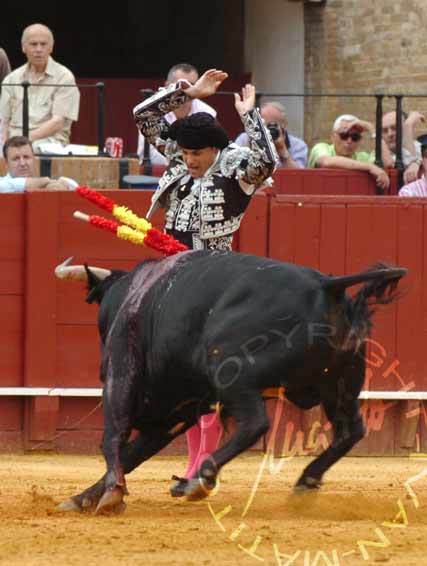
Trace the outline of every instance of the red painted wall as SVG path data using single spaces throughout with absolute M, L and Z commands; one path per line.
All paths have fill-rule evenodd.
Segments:
M 80 283 L 58 281 L 53 274 L 54 266 L 72 254 L 75 262 L 110 267 L 130 268 L 143 257 L 156 254 L 117 239 L 74 219 L 71 214 L 77 209 L 92 213 L 100 212 L 74 194 L 49 192 L 20 195 L 3 195 L 0 211 L 0 300 L 2 319 L 0 327 L 2 354 L 0 358 L 0 386 L 36 386 L 99 387 L 98 374 L 99 353 L 96 326 L 97 307 L 84 302 L 85 291 Z M 376 326 L 368 356 L 367 389 L 394 390 L 407 387 L 414 390 L 427 389 L 426 361 L 423 349 L 427 333 L 426 284 L 427 206 L 424 200 L 389 197 L 268 195 L 261 193 L 254 197 L 237 238 L 236 249 L 311 266 L 328 273 L 343 274 L 361 270 L 379 259 L 409 268 L 410 272 L 404 281 L 405 295 L 395 306 L 382 308 L 375 316 Z M 30 399 L 0 397 L 0 449 L 15 449 L 23 446 L 69 450 L 98 450 L 102 421 L 100 409 L 87 416 L 98 403 L 97 399 L 51 398 L 41 397 Z M 358 453 L 402 453 L 418 450 L 426 451 L 427 440 L 425 404 L 417 402 L 386 403 L 378 401 L 363 405 L 370 433 L 356 449 Z M 319 410 L 301 413 L 287 403 L 278 430 L 276 451 L 282 451 L 284 445 L 296 450 L 301 441 L 300 453 L 322 442 L 329 433 Z M 151 191 L 120 190 L 105 193 L 142 215 L 147 211 Z M 160 227 L 163 218 L 159 214 L 154 221 Z M 269 402 L 271 415 L 276 408 Z

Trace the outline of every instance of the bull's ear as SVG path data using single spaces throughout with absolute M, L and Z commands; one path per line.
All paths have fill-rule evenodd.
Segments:
M 92 270 L 90 268 L 86 262 L 84 266 L 87 276 L 88 285 L 88 289 L 91 290 L 98 285 L 101 280 L 100 278 L 96 276 Z
M 84 267 L 87 275 L 87 279 L 88 283 L 87 288 L 89 292 L 85 302 L 91 304 L 95 301 L 97 301 L 98 295 L 98 286 L 102 279 L 96 276 L 87 264 L 85 262 Z

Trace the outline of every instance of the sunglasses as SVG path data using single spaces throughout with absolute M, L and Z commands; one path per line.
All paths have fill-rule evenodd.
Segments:
M 351 132 L 353 133 L 347 132 L 340 132 L 338 134 L 341 139 L 342 140 L 346 140 L 349 138 L 351 138 L 353 142 L 356 142 L 361 140 L 362 136 L 359 132 Z

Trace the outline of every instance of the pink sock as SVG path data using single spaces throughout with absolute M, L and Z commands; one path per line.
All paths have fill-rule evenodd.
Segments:
M 197 469 L 197 457 L 199 453 L 200 444 L 201 438 L 201 430 L 200 421 L 199 421 L 189 429 L 186 433 L 187 444 L 188 450 L 188 457 L 189 459 L 186 471 L 184 477 L 188 479 L 192 477 Z
M 213 414 L 203 415 L 199 422 L 201 426 L 201 432 L 200 447 L 195 464 L 195 471 L 197 471 L 204 460 L 217 449 L 223 431 L 222 426 L 216 414 L 214 412 Z

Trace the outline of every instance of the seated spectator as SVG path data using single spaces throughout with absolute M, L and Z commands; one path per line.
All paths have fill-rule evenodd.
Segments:
M 308 166 L 322 168 L 338 168 L 342 169 L 366 171 L 373 176 L 377 184 L 381 189 L 385 190 L 389 187 L 390 181 L 388 176 L 384 170 L 374 164 L 375 156 L 375 152 L 358 151 L 364 132 L 368 133 L 373 140 L 375 136 L 375 128 L 371 123 L 360 120 L 355 116 L 350 114 L 345 114 L 338 117 L 334 123 L 331 137 L 332 143 L 330 144 L 323 142 L 316 144 L 312 149 L 310 154 Z M 384 142 L 382 142 L 384 166 L 388 167 L 392 167 L 392 161 L 390 153 Z
M 217 113 L 211 106 L 200 100 L 194 99 L 172 112 L 170 112 L 163 117 L 170 124 L 179 118 L 183 118 L 198 112 L 205 112 L 215 117 Z M 165 86 L 175 83 L 180 79 L 185 79 L 193 85 L 199 78 L 198 70 L 192 65 L 188 63 L 179 63 L 171 67 L 166 77 Z M 167 165 L 168 161 L 165 156 L 149 143 L 146 149 L 151 165 Z M 140 163 L 143 164 L 145 156 L 144 157 L 145 137 L 139 132 L 138 139 L 138 146 L 137 151 Z
M 261 105 L 260 112 L 270 131 L 279 157 L 277 165 L 278 168 L 303 168 L 307 165 L 308 147 L 304 141 L 288 133 L 288 120 L 284 106 L 280 102 L 274 101 L 266 101 Z M 235 143 L 241 146 L 248 146 L 250 140 L 244 131 L 236 138 Z
M 3 154 L 7 164 L 8 169 L 8 173 L 5 177 L 0 177 L 0 193 L 13 192 L 22 192 L 40 189 L 49 190 L 74 190 L 79 184 L 72 179 L 61 177 L 56 180 L 46 177 L 37 176 L 35 172 L 36 166 L 35 158 L 30 140 L 23 136 L 15 136 L 8 139 L 3 148 Z
M 427 164 L 427 135 L 419 136 L 418 140 L 421 144 L 421 152 L 422 160 L 421 169 L 423 174 L 420 178 L 405 185 L 401 188 L 398 194 L 399 197 L 427 197 L 427 182 L 426 178 Z
M 2 132 L 1 137 L 3 142 L 12 136 L 23 135 L 23 117 L 22 113 L 23 95 L 23 88 L 14 84 L 20 85 L 25 79 L 38 87 L 29 87 L 29 138 L 36 152 L 39 145 L 45 142 L 67 145 L 70 141 L 71 123 L 77 120 L 78 116 L 80 96 L 73 74 L 65 67 L 54 60 L 50 55 L 53 49 L 54 41 L 53 34 L 49 28 L 41 24 L 33 24 L 24 29 L 22 37 L 22 49 L 27 58 L 28 62 L 7 75 L 3 82 L 0 103 L 0 112 Z M 61 85 L 56 87 L 44 86 L 50 84 Z
M 416 127 L 425 123 L 425 119 L 424 115 L 417 111 L 413 111 L 408 114 L 402 113 L 402 158 L 404 169 L 403 181 L 407 184 L 417 179 L 419 175 L 421 163 L 421 145 L 416 138 Z M 382 120 L 382 137 L 391 153 L 394 166 L 396 155 L 396 112 L 392 111 L 383 115 Z

